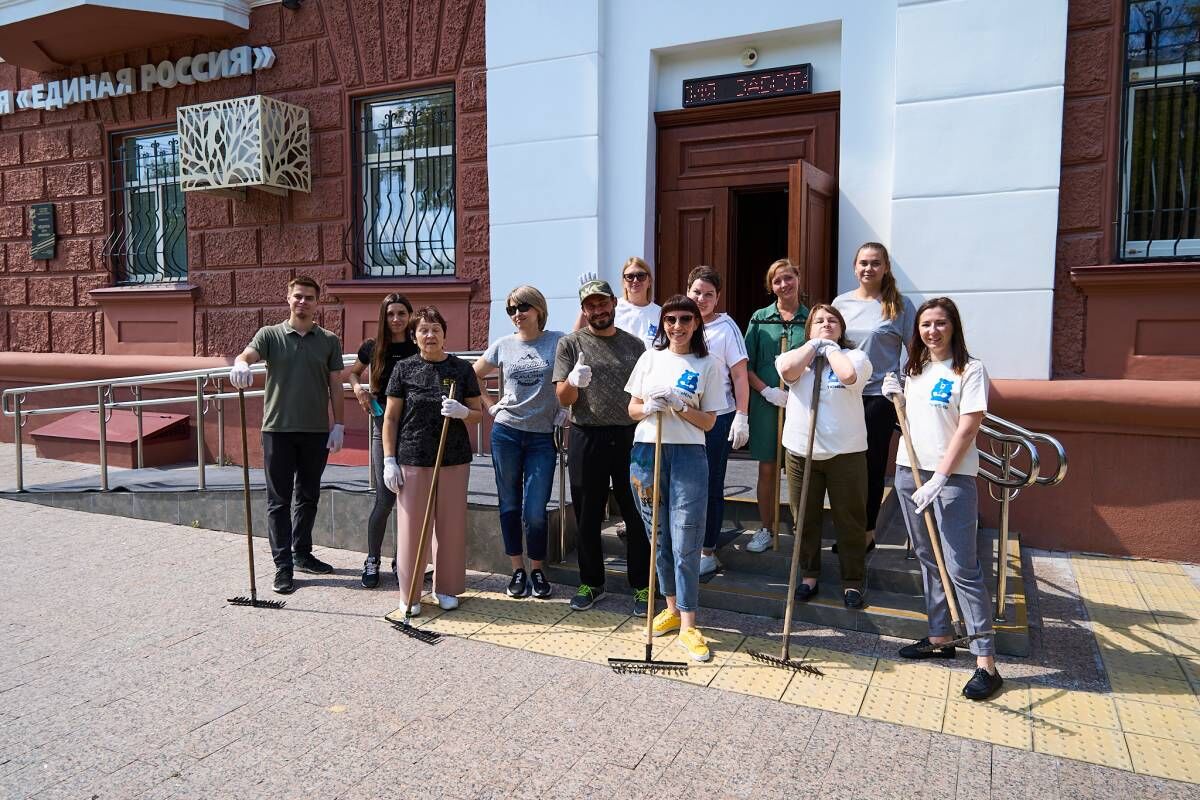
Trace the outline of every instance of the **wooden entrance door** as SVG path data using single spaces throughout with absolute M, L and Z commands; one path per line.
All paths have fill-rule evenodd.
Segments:
M 839 94 L 835 92 L 656 113 L 658 136 L 656 294 L 658 301 L 687 290 L 684 284 L 689 270 L 703 263 L 717 270 L 730 290 L 723 292 L 721 310 L 738 302 L 730 272 L 731 213 L 733 192 L 762 188 L 788 188 L 789 231 L 787 256 L 802 264 L 809 294 L 824 301 L 833 283 L 835 247 L 833 236 L 835 216 Z M 755 267 L 764 275 L 770 261 Z

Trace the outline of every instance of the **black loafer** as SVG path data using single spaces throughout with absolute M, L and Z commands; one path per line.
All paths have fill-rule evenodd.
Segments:
M 972 677 L 963 687 L 962 693 L 965 698 L 975 701 L 982 701 L 988 699 L 998 692 L 1003 684 L 1003 680 L 999 673 L 991 673 L 983 668 L 977 668 Z
M 910 659 L 928 659 L 933 658 L 952 659 L 956 658 L 956 648 L 951 645 L 936 647 L 932 650 L 928 649 L 931 644 L 929 639 L 926 637 L 918 641 L 900 648 L 898 655 L 903 658 Z
M 818 593 L 819 583 L 810 587 L 806 584 L 802 582 L 797 586 L 796 598 L 801 601 L 808 601 Z
M 286 568 L 281 568 L 276 571 L 273 586 L 273 591 L 280 594 L 291 594 L 295 589 L 293 578 L 293 570 Z
M 844 593 L 844 603 L 847 608 L 856 609 L 861 609 L 864 604 L 862 592 L 856 589 L 847 589 Z
M 333 566 L 318 559 L 310 553 L 306 554 L 294 554 L 293 559 L 293 564 L 296 569 L 306 573 L 317 574 L 328 574 L 333 572 Z

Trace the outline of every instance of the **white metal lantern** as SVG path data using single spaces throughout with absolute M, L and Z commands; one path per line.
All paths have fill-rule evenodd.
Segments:
M 209 191 L 217 194 L 243 196 L 245 188 L 256 188 L 273 194 L 284 195 L 289 190 L 309 192 L 311 185 L 311 164 L 309 140 L 309 115 L 307 109 L 262 95 L 251 96 L 181 107 L 177 111 L 180 151 L 180 178 L 182 191 Z

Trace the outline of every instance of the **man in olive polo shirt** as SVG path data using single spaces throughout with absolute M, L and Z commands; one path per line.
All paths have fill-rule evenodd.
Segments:
M 312 532 L 320 496 L 320 481 L 329 453 L 340 451 L 343 440 L 342 352 L 339 337 L 317 325 L 314 318 L 319 302 L 319 286 L 313 278 L 299 275 L 288 284 L 287 298 L 290 314 L 286 322 L 260 328 L 247 348 L 237 358 L 228 378 L 235 387 L 247 389 L 253 382 L 249 366 L 261 360 L 267 363 L 262 433 L 269 533 L 276 571 L 273 590 L 283 595 L 294 591 L 293 569 L 316 574 L 332 573 L 332 567 L 312 555 Z M 328 408 L 332 407 L 333 425 L 329 423 Z

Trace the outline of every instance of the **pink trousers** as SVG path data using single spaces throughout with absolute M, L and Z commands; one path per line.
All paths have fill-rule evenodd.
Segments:
M 433 476 L 433 468 L 402 465 L 404 485 L 398 497 L 397 516 L 399 549 L 397 563 L 400 591 L 406 595 L 410 590 L 414 563 L 418 563 L 422 572 L 429 559 L 431 541 L 434 570 L 434 593 L 457 596 L 465 591 L 467 492 L 469 464 L 453 466 L 441 466 L 433 516 L 424 549 L 418 562 L 416 552 Z M 423 583 L 419 579 L 415 596 L 409 598 L 409 605 L 419 602 Z

